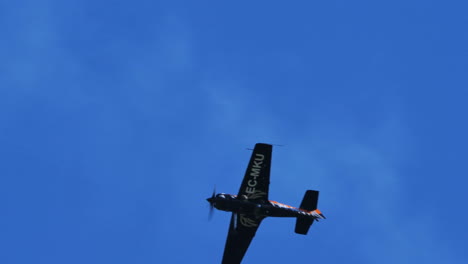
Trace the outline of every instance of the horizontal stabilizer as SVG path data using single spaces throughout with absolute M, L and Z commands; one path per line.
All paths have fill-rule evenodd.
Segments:
M 304 210 L 311 211 L 317 209 L 318 198 L 319 192 L 314 190 L 307 190 L 301 203 L 300 208 Z
M 306 235 L 307 234 L 310 227 L 313 224 L 314 220 L 314 219 L 303 217 L 298 217 L 296 221 L 295 232 L 295 233 L 300 234 Z

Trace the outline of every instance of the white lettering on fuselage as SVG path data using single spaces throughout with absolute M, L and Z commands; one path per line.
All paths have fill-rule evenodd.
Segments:
M 255 156 L 251 170 L 249 175 L 251 179 L 247 182 L 247 186 L 245 190 L 246 193 L 251 194 L 255 193 L 255 186 L 256 188 L 258 182 L 256 178 L 260 176 L 261 168 L 264 159 L 264 155 L 262 154 L 257 153 Z

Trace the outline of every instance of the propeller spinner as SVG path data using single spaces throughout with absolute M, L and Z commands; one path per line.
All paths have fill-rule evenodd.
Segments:
M 209 199 L 208 197 L 207 200 L 210 204 L 209 219 L 211 219 L 213 215 L 214 209 L 215 200 L 216 192 L 216 188 L 214 188 L 212 195 Z

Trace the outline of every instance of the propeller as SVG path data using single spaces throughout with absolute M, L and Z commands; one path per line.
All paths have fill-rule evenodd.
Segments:
M 216 186 L 214 189 L 211 197 L 206 200 L 210 203 L 209 220 L 211 220 L 212 216 L 213 216 L 215 200 L 216 192 Z

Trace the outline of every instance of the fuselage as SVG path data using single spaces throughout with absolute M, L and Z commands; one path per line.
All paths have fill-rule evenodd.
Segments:
M 235 195 L 220 193 L 214 197 L 206 199 L 215 206 L 214 207 L 220 210 L 244 214 L 252 214 L 257 216 L 270 217 L 307 217 L 315 219 L 323 219 L 325 218 L 321 212 L 317 209 L 312 211 L 309 211 L 294 207 L 274 201 L 261 202 L 254 200 L 250 200 L 245 197 L 239 197 Z

